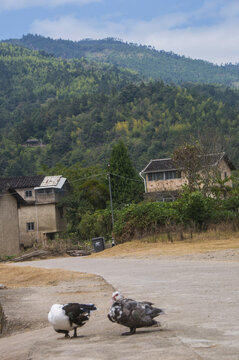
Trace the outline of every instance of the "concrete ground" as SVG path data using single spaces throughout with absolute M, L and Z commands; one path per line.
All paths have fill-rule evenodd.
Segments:
M 148 329 L 139 329 L 135 335 L 130 337 L 121 337 L 120 335 L 124 328 L 107 320 L 106 316 L 110 303 L 108 298 L 99 296 L 98 314 L 92 321 L 79 331 L 84 337 L 68 341 L 64 340 L 59 341 L 59 336 L 49 327 L 24 333 L 1 339 L 0 346 L 4 360 L 20 360 L 17 350 L 26 346 L 27 354 L 26 360 L 54 359 L 82 359 L 86 360 L 129 359 L 145 360 L 149 359 L 176 360 L 239 360 L 239 262 L 227 260 L 211 261 L 195 257 L 191 259 L 179 258 L 138 259 L 130 258 L 125 259 L 115 258 L 62 258 L 19 263 L 18 266 L 33 266 L 47 268 L 57 268 L 85 272 L 100 275 L 116 289 L 120 289 L 124 295 L 139 300 L 148 300 L 165 309 L 168 315 L 161 316 L 162 330 L 156 328 Z

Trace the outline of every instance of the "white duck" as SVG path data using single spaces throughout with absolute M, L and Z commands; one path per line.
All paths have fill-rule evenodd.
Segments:
M 51 324 L 56 332 L 60 333 L 64 333 L 66 338 L 69 338 L 69 332 L 74 329 L 74 337 L 77 337 L 77 328 L 83 326 L 89 319 L 90 315 L 90 311 L 96 310 L 96 307 L 92 304 L 67 303 L 69 304 L 53 304 L 48 314 L 48 320 Z

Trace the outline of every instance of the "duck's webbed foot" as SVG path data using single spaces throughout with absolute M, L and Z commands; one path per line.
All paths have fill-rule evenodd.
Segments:
M 120 334 L 123 336 L 127 336 L 132 335 L 136 333 L 136 328 L 130 328 L 130 330 L 131 331 Z
M 69 333 L 69 331 L 65 330 L 55 330 L 57 333 L 61 333 L 65 334 L 64 338 L 61 339 L 70 338 Z
M 77 327 L 74 327 L 74 333 L 73 338 L 77 338 Z

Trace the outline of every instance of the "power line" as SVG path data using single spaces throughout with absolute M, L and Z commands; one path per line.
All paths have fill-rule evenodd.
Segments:
M 102 176 L 106 176 L 106 174 L 104 173 L 100 173 L 102 174 L 93 175 L 86 177 L 79 178 L 75 180 L 72 180 L 70 183 L 70 184 L 76 182 L 83 180 L 85 180 L 96 177 Z
M 137 180 L 132 178 L 125 177 L 121 175 L 110 173 L 110 175 L 118 177 L 123 178 L 127 180 L 129 180 L 142 183 L 142 181 L 141 180 Z
M 97 174 L 89 176 L 76 179 L 71 181 L 70 184 L 83 180 L 85 180 L 97 177 L 103 176 L 107 176 L 107 174 L 105 173 L 99 173 L 101 174 Z M 107 173 L 110 175 L 118 177 L 131 181 L 133 181 L 141 183 L 142 181 L 120 175 L 111 173 Z M 13 192 L 9 194 L 6 194 L 0 195 L 0 197 L 7 196 L 17 195 L 17 194 L 21 196 L 18 192 Z M 7 188 L 6 190 L 8 190 Z

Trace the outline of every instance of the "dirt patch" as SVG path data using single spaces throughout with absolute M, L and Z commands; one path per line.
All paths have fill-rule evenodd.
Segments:
M 29 266 L 25 267 L 18 267 L 13 265 L 9 266 L 4 265 L 0 265 L 0 282 L 9 288 L 17 288 L 28 287 L 45 286 L 56 285 L 63 281 L 67 281 L 68 282 L 84 278 L 84 279 L 92 277 L 94 275 L 70 271 L 46 269 L 42 269 L 34 268 Z
M 99 276 L 91 275 L 77 272 L 60 270 L 51 270 L 28 267 L 17 267 L 5 265 L 0 265 L 0 282 L 7 286 L 7 288 L 0 290 L 0 301 L 7 319 L 7 322 L 3 334 L 5 336 L 16 334 L 25 331 L 40 329 L 48 326 L 47 314 L 50 308 L 53 303 L 66 303 L 70 302 L 91 303 L 96 303 L 105 298 L 110 299 L 112 294 L 113 288 L 108 284 Z

